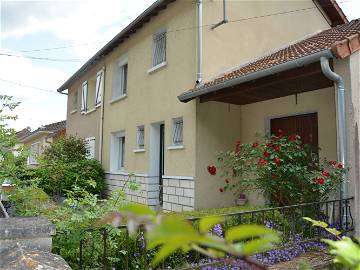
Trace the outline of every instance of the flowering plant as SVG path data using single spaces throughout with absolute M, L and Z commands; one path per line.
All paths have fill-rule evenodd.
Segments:
M 338 188 L 346 169 L 343 164 L 325 159 L 319 159 L 318 153 L 319 149 L 315 149 L 312 145 L 302 143 L 300 136 L 295 134 L 290 136 L 284 136 L 283 132 L 279 130 L 278 134 L 261 138 L 257 141 L 249 144 L 242 144 L 238 141 L 235 146 L 235 150 L 219 153 L 218 156 L 218 161 L 222 170 L 222 174 L 225 179 L 225 184 L 220 188 L 220 192 L 231 190 L 236 196 L 246 190 L 255 189 L 263 193 L 269 199 L 271 204 L 278 206 L 282 206 L 326 199 L 329 197 L 330 193 Z M 212 172 L 216 171 L 216 167 L 213 167 Z

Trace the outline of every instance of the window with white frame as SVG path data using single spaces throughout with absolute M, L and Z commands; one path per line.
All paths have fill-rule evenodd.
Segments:
M 137 143 L 137 149 L 144 149 L 144 144 L 145 132 L 144 125 L 140 126 L 138 126 L 137 129 L 137 135 L 136 139 Z
M 85 156 L 89 159 L 95 159 L 96 144 L 96 140 L 95 137 L 87 137 L 89 138 L 85 138 L 85 142 L 87 149 L 87 156 Z
M 173 119 L 173 132 L 172 141 L 174 146 L 182 146 L 183 144 L 183 118 L 177 118 Z
M 99 71 L 96 76 L 96 85 L 95 102 L 95 106 L 97 106 L 101 104 L 103 91 L 104 87 L 104 71 L 103 69 Z
M 88 83 L 86 80 L 82 85 L 82 89 L 81 93 L 82 91 L 81 102 L 81 112 L 86 112 L 88 107 L 87 103 L 88 91 Z
M 33 143 L 30 147 L 29 162 L 30 165 L 34 165 L 38 164 L 37 158 L 40 154 L 40 144 L 38 141 L 37 143 Z
M 128 61 L 126 57 L 122 57 L 114 63 L 113 70 L 113 85 L 112 98 L 115 99 L 119 97 L 127 95 L 128 73 Z
M 122 131 L 118 132 L 112 133 L 111 144 L 111 155 L 110 159 L 111 163 L 110 166 L 112 171 L 122 171 L 124 170 L 125 158 L 125 131 Z
M 153 35 L 153 57 L 152 66 L 154 67 L 163 63 L 166 62 L 166 30 L 161 30 Z

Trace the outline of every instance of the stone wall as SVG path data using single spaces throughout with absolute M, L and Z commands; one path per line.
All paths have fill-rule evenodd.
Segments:
M 163 183 L 163 210 L 168 211 L 177 211 L 175 212 L 184 211 L 190 211 L 194 210 L 194 179 L 189 177 L 180 177 L 182 176 L 174 177 L 170 177 L 164 176 Z

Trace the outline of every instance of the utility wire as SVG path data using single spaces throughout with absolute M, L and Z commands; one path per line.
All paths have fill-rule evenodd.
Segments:
M 40 91 L 48 92 L 58 94 L 60 94 L 56 91 L 54 91 L 42 88 L 37 87 L 24 84 L 13 81 L 8 80 L 0 78 L 0 81 L 7 83 L 12 84 L 26 88 L 29 88 L 34 89 Z
M 18 55 L 6 53 L 0 53 L 0 56 L 15 57 L 21 58 L 25 58 L 37 60 L 53 61 L 56 62 L 83 62 L 87 60 L 77 59 L 60 59 L 44 57 L 38 57 L 26 55 Z
M 57 50 L 70 48 L 86 46 L 92 46 L 90 45 L 100 44 L 105 42 L 107 41 L 102 41 L 104 42 L 95 42 L 89 43 L 77 44 L 65 46 L 54 47 L 44 48 L 37 49 L 23 50 L 17 51 L 20 53 L 34 52 L 45 51 Z

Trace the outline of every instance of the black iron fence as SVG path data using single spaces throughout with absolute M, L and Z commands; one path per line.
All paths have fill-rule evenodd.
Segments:
M 271 264 L 290 259 L 308 251 L 320 249 L 326 247 L 319 240 L 323 238 L 332 238 L 324 230 L 314 227 L 302 218 L 306 217 L 327 222 L 331 227 L 338 228 L 344 235 L 355 229 L 351 212 L 351 207 L 354 198 L 339 200 L 331 200 L 323 202 L 317 202 L 281 207 L 268 208 L 251 211 L 223 214 L 225 222 L 216 226 L 209 232 L 222 237 L 227 228 L 241 224 L 261 224 L 280 232 L 281 242 L 274 250 L 253 256 L 264 264 Z M 79 269 L 151 269 L 150 264 L 156 250 L 146 250 L 143 231 L 139 231 L 137 239 L 129 237 L 126 226 L 115 228 L 110 227 L 85 230 L 80 242 L 80 252 Z M 192 269 L 201 269 L 206 265 L 220 264 L 224 262 L 212 261 L 203 257 L 199 253 L 191 252 L 186 254 L 178 252 L 156 269 L 171 269 L 175 268 Z M 194 217 L 187 219 L 196 227 L 200 218 Z

